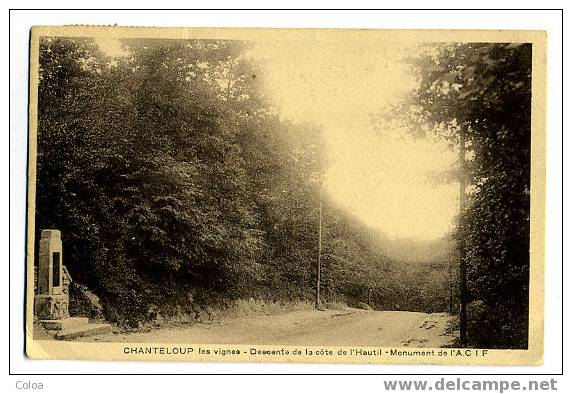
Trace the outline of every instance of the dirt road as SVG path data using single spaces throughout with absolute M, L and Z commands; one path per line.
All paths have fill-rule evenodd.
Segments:
M 144 332 L 124 334 L 109 334 L 79 339 L 83 341 L 115 342 L 192 343 L 304 345 L 308 346 L 317 345 L 403 347 L 438 347 L 451 343 L 455 337 L 444 332 L 451 317 L 445 313 L 429 314 L 413 312 L 363 310 L 348 308 L 343 310 L 318 311 L 314 310 L 292 312 L 281 314 L 236 319 L 168 328 L 162 328 Z

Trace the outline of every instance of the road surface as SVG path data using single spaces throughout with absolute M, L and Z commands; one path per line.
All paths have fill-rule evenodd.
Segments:
M 454 340 L 454 336 L 446 333 L 447 326 L 452 317 L 444 313 L 429 314 L 414 312 L 364 310 L 349 308 L 342 310 L 330 310 L 322 311 L 312 310 L 291 312 L 283 314 L 241 318 L 167 328 L 160 328 L 145 332 L 108 334 L 78 339 L 84 341 L 139 343 L 196 343 L 239 344 L 294 345 L 317 346 L 323 345 L 337 346 L 424 347 L 439 347 L 449 344 Z

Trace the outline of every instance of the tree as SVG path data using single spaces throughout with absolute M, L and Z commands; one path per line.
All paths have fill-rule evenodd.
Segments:
M 112 58 L 101 52 L 94 40 L 69 38 L 41 38 L 40 43 L 40 65 L 36 228 L 61 228 L 66 257 L 65 263 L 75 281 L 84 284 L 101 298 L 106 319 L 130 327 L 177 313 L 193 314 L 210 307 L 220 308 L 237 299 L 262 299 L 268 301 L 314 300 L 320 174 L 326 166 L 321 131 L 313 125 L 282 120 L 278 110 L 263 94 L 264 73 L 247 57 L 248 43 L 214 40 L 124 39 L 124 56 Z M 325 301 L 366 302 L 393 309 L 398 298 L 403 309 L 425 310 L 437 307 L 440 295 L 425 303 L 412 296 L 414 290 L 440 288 L 427 283 L 426 270 L 419 275 L 394 263 L 381 250 L 387 241 L 340 209 L 325 195 L 323 201 L 324 296 Z
M 413 70 L 417 73 L 420 84 L 408 101 L 400 107 L 408 114 L 409 126 L 416 132 L 430 131 L 454 145 L 459 143 L 459 129 L 464 131 L 467 149 L 467 204 L 461 216 L 461 225 L 457 230 L 457 238 L 465 243 L 469 294 L 469 301 L 482 300 L 486 309 L 485 317 L 478 321 L 469 322 L 469 332 L 486 331 L 491 335 L 469 338 L 473 345 L 493 347 L 526 347 L 528 329 L 530 152 L 531 60 L 531 44 L 470 44 L 449 44 L 427 48 L 423 55 L 411 61 Z

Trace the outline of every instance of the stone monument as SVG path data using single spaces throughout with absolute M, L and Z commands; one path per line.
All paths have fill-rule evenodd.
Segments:
M 88 318 L 82 317 L 69 317 L 69 286 L 72 280 L 63 264 L 61 233 L 57 229 L 42 230 L 39 245 L 39 251 L 37 287 L 37 293 L 34 300 L 34 314 L 46 330 L 55 331 L 55 339 L 72 339 L 83 336 L 102 334 L 111 331 L 111 325 L 103 323 L 95 324 L 89 322 Z
M 38 275 L 38 293 L 35 297 L 35 314 L 39 319 L 46 320 L 55 320 L 64 319 L 69 317 L 68 304 L 69 306 L 68 278 L 64 278 L 62 247 L 61 234 L 59 230 L 42 230 L 39 248 Z

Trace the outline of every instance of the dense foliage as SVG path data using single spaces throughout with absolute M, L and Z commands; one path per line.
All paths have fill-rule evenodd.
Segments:
M 207 40 L 124 40 L 125 57 L 108 58 L 91 39 L 43 38 L 40 42 L 40 65 L 36 219 L 37 237 L 41 228 L 57 228 L 62 231 L 66 264 L 74 280 L 85 285 L 102 300 L 103 313 L 108 320 L 132 327 L 163 314 L 190 313 L 200 307 L 224 305 L 229 299 L 252 298 L 270 301 L 309 300 L 313 298 L 317 249 L 318 202 L 322 144 L 319 131 L 310 125 L 295 124 L 282 119 L 261 92 L 262 74 L 245 54 L 247 47 L 242 42 Z M 437 259 L 419 269 L 416 262 L 403 265 L 382 251 L 383 239 L 324 198 L 324 299 L 352 303 L 368 301 L 379 308 L 435 311 L 448 309 L 447 259 Z
M 465 174 L 467 185 L 467 205 L 456 235 L 466 242 L 469 296 L 469 318 L 468 337 L 472 345 L 483 347 L 527 348 L 528 328 L 530 164 L 531 112 L 531 62 L 532 46 L 528 44 L 448 44 L 428 49 L 421 57 L 412 60 L 413 67 L 419 77 L 420 85 L 402 111 L 406 111 L 414 125 L 412 129 L 421 133 L 432 132 L 458 146 L 460 129 L 465 132 L 467 140 L 467 170 Z

